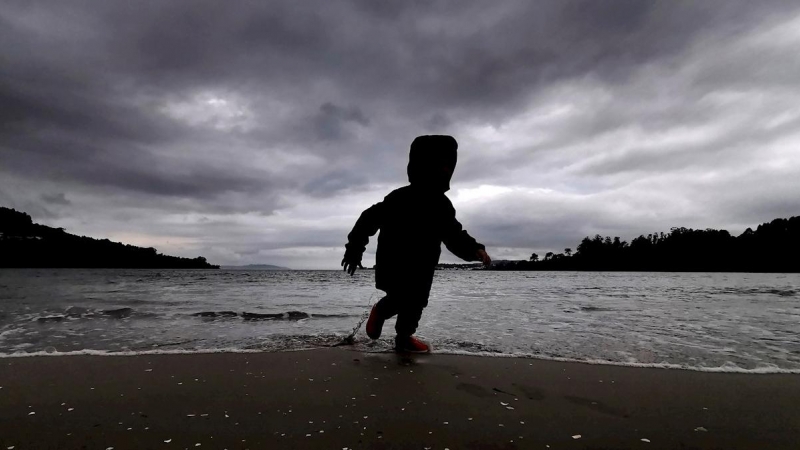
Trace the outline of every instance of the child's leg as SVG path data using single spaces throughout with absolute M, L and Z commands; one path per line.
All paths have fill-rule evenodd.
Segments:
M 382 320 L 387 320 L 400 312 L 400 305 L 403 299 L 401 295 L 388 294 L 376 303 L 376 308 L 379 315 Z
M 381 334 L 384 322 L 384 321 L 397 314 L 399 310 L 399 306 L 402 296 L 392 295 L 388 294 L 377 302 L 371 309 L 365 328 L 366 334 L 372 339 L 378 339 Z
M 423 310 L 427 306 L 428 300 L 428 294 L 406 294 L 403 299 L 399 303 L 399 310 L 395 328 L 398 340 L 412 336 L 416 330 Z

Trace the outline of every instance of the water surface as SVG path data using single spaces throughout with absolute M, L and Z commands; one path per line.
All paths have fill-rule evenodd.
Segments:
M 639 273 L 439 271 L 436 276 L 428 308 L 424 311 L 418 334 L 433 344 L 436 352 L 527 356 L 632 365 L 653 365 L 704 370 L 768 372 L 800 371 L 800 274 Z M 227 351 L 278 350 L 334 345 L 356 325 L 369 304 L 383 295 L 373 287 L 373 273 L 365 270 L 354 277 L 335 271 L 149 270 L 0 269 L 0 355 L 75 352 Z M 394 320 L 387 322 L 381 341 L 372 342 L 361 332 L 356 349 L 370 351 L 389 351 L 393 334 Z

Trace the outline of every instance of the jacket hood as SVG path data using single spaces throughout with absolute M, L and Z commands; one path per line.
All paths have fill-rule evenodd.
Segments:
M 426 135 L 415 138 L 411 145 L 407 173 L 410 184 L 445 192 L 449 190 L 449 184 L 457 162 L 457 152 L 458 144 L 452 136 L 444 135 Z

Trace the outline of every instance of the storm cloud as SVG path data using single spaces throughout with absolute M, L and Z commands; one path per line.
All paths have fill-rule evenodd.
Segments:
M 460 143 L 459 162 L 449 194 L 465 227 L 497 258 L 524 258 L 530 254 L 574 248 L 583 236 L 599 234 L 628 238 L 677 226 L 726 228 L 735 233 L 770 219 L 800 214 L 800 52 L 800 4 L 788 1 L 586 1 L 526 2 L 274 2 L 252 3 L 139 1 L 135 2 L 4 2 L 0 12 L 0 204 L 29 212 L 35 220 L 79 234 L 115 239 L 182 256 L 203 255 L 216 264 L 270 263 L 300 268 L 337 268 L 349 228 L 363 209 L 406 182 L 407 147 L 416 135 L 436 133 L 453 134 Z

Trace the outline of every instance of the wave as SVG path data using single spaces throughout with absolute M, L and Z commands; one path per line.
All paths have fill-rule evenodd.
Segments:
M 43 311 L 38 315 L 28 316 L 31 321 L 42 323 L 55 323 L 78 319 L 123 319 L 150 318 L 159 317 L 157 313 L 138 311 L 130 307 L 125 307 L 109 309 L 98 309 L 75 306 L 71 306 L 62 312 Z M 267 321 L 282 320 L 297 321 L 309 319 L 318 319 L 337 318 L 360 317 L 356 314 L 312 313 L 300 311 L 291 311 L 276 313 L 239 312 L 227 310 L 222 311 L 203 311 L 187 314 L 191 316 L 201 318 L 206 320 L 238 318 L 247 321 Z
M 784 289 L 771 287 L 757 287 L 743 288 L 733 287 L 731 288 L 726 288 L 710 290 L 709 293 L 713 294 L 717 293 L 739 295 L 756 295 L 761 294 L 776 295 L 782 297 L 792 297 L 800 295 L 800 290 L 791 288 Z
M 208 319 L 239 317 L 246 321 L 296 320 L 294 321 L 317 318 L 337 318 L 358 317 L 358 315 L 348 314 L 335 314 L 309 313 L 301 311 L 290 311 L 279 313 L 265 313 L 243 312 L 241 314 L 234 311 L 203 311 L 191 314 L 193 316 Z
M 763 374 L 800 374 L 800 368 L 786 368 L 771 364 L 762 364 L 753 368 L 742 367 L 732 362 L 727 362 L 719 366 L 708 366 L 665 362 L 657 363 L 624 362 L 590 358 L 583 359 L 519 352 L 504 352 L 479 343 L 450 340 L 430 341 L 434 355 L 456 355 L 478 357 L 518 358 L 523 359 L 640 368 L 648 368 L 720 373 Z M 12 358 L 42 356 L 125 356 L 152 355 L 182 355 L 220 353 L 258 353 L 300 351 L 335 347 L 346 335 L 340 334 L 323 333 L 316 335 L 276 335 L 265 341 L 232 347 L 197 348 L 187 349 L 162 349 L 164 348 L 133 350 L 104 350 L 88 349 L 58 352 L 51 348 L 47 351 L 0 353 L 0 358 Z M 393 353 L 391 341 L 384 339 L 373 341 L 357 341 L 355 345 L 339 347 L 343 350 L 367 353 Z M 184 344 L 191 341 L 163 344 L 159 347 Z
M 64 313 L 58 314 L 51 314 L 35 317 L 32 319 L 40 323 L 45 323 L 60 322 L 69 319 L 93 319 L 97 318 L 104 319 L 125 319 L 133 316 L 135 312 L 132 308 L 127 307 L 112 309 L 100 310 L 73 306 L 68 308 Z M 136 313 L 139 315 L 146 316 L 150 316 L 150 314 L 144 313 Z

